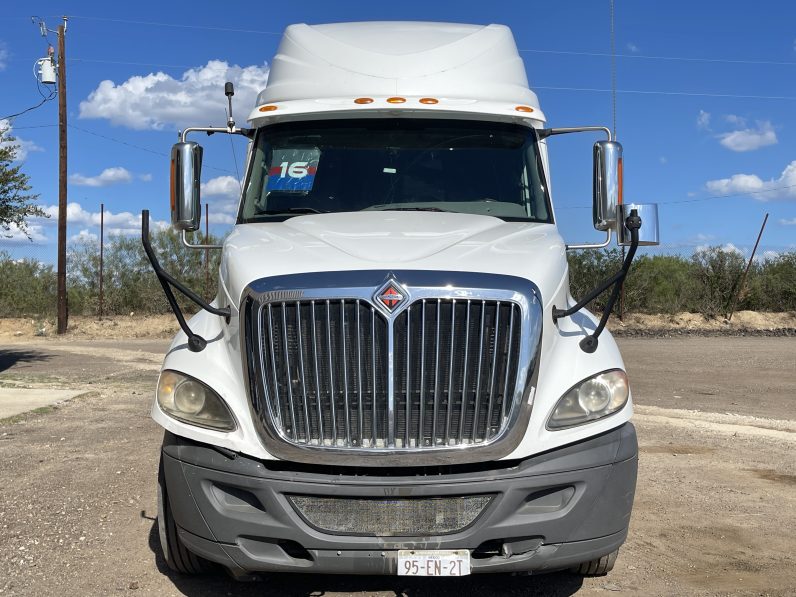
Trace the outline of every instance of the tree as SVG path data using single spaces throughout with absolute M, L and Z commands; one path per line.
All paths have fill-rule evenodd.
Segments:
M 30 217 L 47 217 L 43 210 L 34 203 L 39 195 L 27 193 L 31 188 L 28 175 L 22 172 L 20 165 L 13 166 L 19 146 L 14 143 L 15 138 L 8 133 L 9 128 L 6 121 L 0 121 L 0 236 L 10 237 L 12 228 L 16 228 L 31 238 L 27 228 L 26 219 Z

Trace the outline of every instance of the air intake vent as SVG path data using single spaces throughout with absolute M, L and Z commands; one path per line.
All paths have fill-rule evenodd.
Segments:
M 474 495 L 476 496 L 390 499 L 376 498 L 345 498 L 314 496 L 289 496 L 289 500 L 298 513 L 313 527 L 324 532 L 335 534 L 387 537 L 402 536 L 432 536 L 449 534 L 461 531 L 473 523 L 491 501 L 493 495 Z

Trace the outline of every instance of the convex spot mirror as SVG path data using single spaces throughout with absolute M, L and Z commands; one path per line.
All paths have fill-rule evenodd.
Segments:
M 617 244 L 627 246 L 631 245 L 631 234 L 625 225 L 625 220 L 631 213 L 631 211 L 635 209 L 642 222 L 641 228 L 639 230 L 639 246 L 654 246 L 660 244 L 659 239 L 658 205 L 653 203 L 649 204 L 639 204 L 632 203 L 620 205 L 618 210 L 620 218 L 617 223 Z
M 595 229 L 599 231 L 605 231 L 615 228 L 617 219 L 617 206 L 622 204 L 622 145 L 615 141 L 599 141 L 594 144 L 593 157 L 593 224 Z
M 201 146 L 195 142 L 181 142 L 174 145 L 171 152 L 171 216 L 172 226 L 178 231 L 194 231 L 199 229 L 201 213 L 200 198 L 200 183 L 202 155 L 203 151 Z

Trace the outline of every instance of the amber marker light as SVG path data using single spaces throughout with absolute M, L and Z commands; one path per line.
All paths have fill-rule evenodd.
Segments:
M 428 97 L 424 97 L 419 100 L 420 103 L 429 105 L 438 104 L 439 100 L 435 98 Z
M 361 98 L 356 98 L 354 101 L 355 104 L 361 104 L 359 105 L 373 103 L 374 99 L 367 97 L 359 97 Z
M 279 108 L 275 105 L 266 105 L 259 108 L 260 113 L 261 112 L 269 112 L 277 110 Z
M 529 106 L 521 105 L 515 107 L 515 110 L 519 112 L 531 113 L 534 109 Z
M 401 104 L 406 102 L 406 99 L 402 97 L 391 97 L 386 99 L 387 103 L 396 104 Z
M 172 214 L 175 212 L 176 204 L 175 177 L 176 179 L 176 160 L 172 157 L 170 165 L 170 206 Z

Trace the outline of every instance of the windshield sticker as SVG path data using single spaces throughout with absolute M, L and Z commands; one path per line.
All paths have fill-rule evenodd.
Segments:
M 299 192 L 307 192 L 312 190 L 320 156 L 320 150 L 316 148 L 307 148 L 303 149 L 274 149 L 273 154 L 272 164 L 268 173 L 267 191 Z

